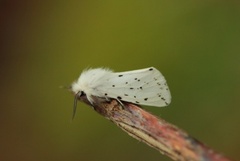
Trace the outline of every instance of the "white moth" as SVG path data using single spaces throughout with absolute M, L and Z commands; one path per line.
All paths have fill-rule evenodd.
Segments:
M 72 84 L 71 89 L 77 98 L 85 94 L 90 103 L 94 104 L 92 96 L 98 96 L 96 97 L 106 98 L 106 100 L 113 99 L 117 99 L 120 103 L 123 101 L 132 103 L 137 104 L 160 107 L 168 105 L 171 101 L 171 95 L 168 86 L 164 77 L 158 70 L 153 67 L 143 69 L 123 72 L 114 72 L 108 69 L 104 68 L 100 68 L 84 70 L 80 76 L 77 81 Z

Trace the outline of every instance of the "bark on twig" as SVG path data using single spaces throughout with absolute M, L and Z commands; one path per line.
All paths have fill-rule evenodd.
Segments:
M 95 104 L 91 105 L 85 96 L 79 97 L 79 99 L 94 108 L 96 112 L 97 112 L 117 125 L 131 136 L 145 143 L 161 152 L 174 160 L 185 161 L 229 161 L 231 160 L 218 153 L 208 147 L 190 136 L 184 131 L 160 118 L 153 115 L 145 111 L 138 106 L 130 103 L 123 102 L 124 108 L 122 106 L 118 101 L 114 100 L 110 102 L 105 101 L 100 98 L 94 97 Z

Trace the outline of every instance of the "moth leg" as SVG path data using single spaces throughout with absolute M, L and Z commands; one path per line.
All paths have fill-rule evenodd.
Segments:
M 116 99 L 117 101 L 121 106 L 123 110 L 125 107 L 121 100 L 120 100 L 117 98 Z
M 105 97 L 106 100 L 109 104 L 111 101 L 112 100 L 108 97 Z
M 121 100 L 120 100 L 117 98 L 116 99 L 117 101 L 121 106 L 123 110 L 125 107 Z M 106 101 L 109 103 L 110 103 L 112 99 L 108 97 L 105 97 Z

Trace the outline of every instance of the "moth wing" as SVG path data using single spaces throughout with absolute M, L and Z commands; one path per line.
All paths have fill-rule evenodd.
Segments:
M 112 73 L 107 77 L 101 81 L 103 83 L 97 90 L 107 97 L 112 98 L 118 99 L 120 100 L 137 104 L 152 106 L 160 107 L 168 105 L 171 101 L 171 95 L 168 86 L 164 77 L 158 70 L 153 67 L 137 70 L 122 72 Z

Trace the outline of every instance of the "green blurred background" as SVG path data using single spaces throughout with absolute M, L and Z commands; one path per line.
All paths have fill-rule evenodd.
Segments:
M 0 137 L 0 159 L 6 161 L 50 161 L 54 160 L 63 161 L 101 161 L 124 160 L 153 161 L 157 160 L 170 161 L 170 159 L 144 144 L 130 137 L 113 124 L 82 103 L 79 103 L 76 118 L 71 122 L 73 96 L 67 90 L 58 88 L 62 85 L 70 85 L 86 67 L 109 67 L 117 71 L 131 70 L 153 66 L 159 69 L 167 79 L 173 97 L 171 105 L 166 108 L 143 107 L 147 110 L 182 128 L 193 136 L 219 151 L 236 160 L 240 158 L 240 96 L 240 2 L 235 0 L 217 0 L 177 1 L 153 0 L 125 1 L 97 0 L 89 1 L 71 0 L 67 1 L 41 0 L 34 1 L 26 0 L 0 0 L 0 53 L 1 94 L 0 123 L 1 128 Z

